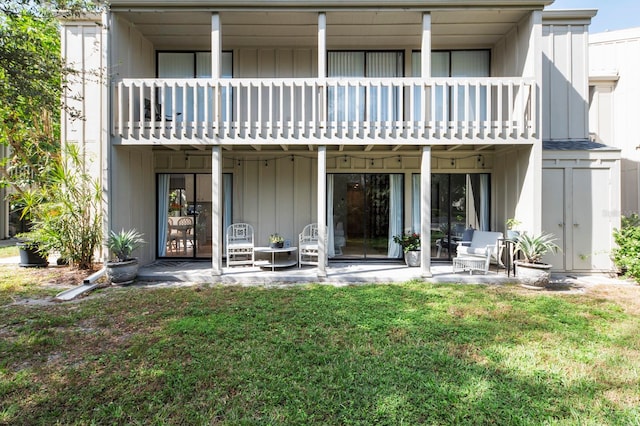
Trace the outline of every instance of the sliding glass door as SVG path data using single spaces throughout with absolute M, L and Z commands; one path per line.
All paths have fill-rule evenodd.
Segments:
M 157 211 L 158 237 L 157 256 L 164 258 L 211 258 L 212 252 L 212 231 L 211 226 L 212 204 L 212 186 L 211 173 L 171 173 L 171 174 L 157 174 L 157 188 L 158 206 Z M 231 174 L 223 174 L 223 224 L 231 217 Z
M 402 234 L 403 202 L 403 174 L 330 174 L 327 179 L 328 197 L 328 247 L 329 257 L 337 259 L 375 259 L 399 258 L 403 255 L 399 246 L 393 242 L 392 236 Z
M 432 259 L 437 260 L 449 260 L 455 256 L 457 244 L 461 239 L 465 229 L 470 228 L 485 230 L 490 230 L 490 189 L 489 174 L 432 174 L 431 187 L 431 241 Z M 419 187 L 416 191 L 415 185 L 420 182 L 414 178 L 413 193 L 419 195 Z M 419 203 L 419 199 L 414 195 L 414 203 Z

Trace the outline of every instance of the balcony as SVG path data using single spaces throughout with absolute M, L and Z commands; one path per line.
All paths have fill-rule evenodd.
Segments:
M 259 79 L 123 79 L 113 83 L 112 135 L 115 144 L 201 144 L 216 143 L 240 145 L 265 144 L 411 144 L 427 142 L 433 144 L 478 144 L 531 143 L 532 139 L 539 139 L 538 89 L 534 78 L 421 78 Z

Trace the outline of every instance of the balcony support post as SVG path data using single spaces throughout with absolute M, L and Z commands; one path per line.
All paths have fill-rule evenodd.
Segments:
M 431 17 L 430 13 L 423 13 L 422 20 L 422 28 L 421 51 L 421 78 L 426 79 L 431 77 Z
M 318 79 L 325 79 L 326 77 L 327 64 L 326 37 L 326 13 L 320 12 L 318 15 L 318 62 Z
M 212 79 L 216 80 L 221 77 L 222 63 L 222 33 L 220 17 L 219 13 L 212 13 L 211 18 L 211 65 Z
M 318 269 L 317 274 L 319 278 L 323 278 L 327 276 L 326 266 L 327 264 L 327 230 L 326 197 L 327 192 L 326 183 L 326 145 L 318 146 L 317 163 L 317 211 L 318 233 Z
M 222 249 L 223 245 L 222 218 L 223 205 L 222 200 L 222 189 L 223 185 L 222 178 L 222 151 L 220 145 L 214 145 L 212 148 L 212 199 L 212 212 L 215 213 L 211 215 L 212 243 L 212 276 L 218 276 L 222 275 Z
M 421 214 L 420 219 L 421 251 L 421 276 L 425 278 L 433 277 L 430 269 L 431 257 L 431 248 L 430 244 L 431 238 L 431 146 L 422 146 L 421 168 L 420 189 L 420 204 Z

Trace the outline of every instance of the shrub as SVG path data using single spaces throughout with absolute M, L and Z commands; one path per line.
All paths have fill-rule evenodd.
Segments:
M 627 276 L 632 277 L 636 282 L 640 283 L 640 217 L 635 213 L 630 216 L 622 218 L 620 230 L 615 229 L 613 234 L 615 242 L 618 246 L 613 252 L 613 259 L 615 264 L 619 269 L 623 273 Z
M 48 173 L 40 188 L 23 192 L 20 200 L 24 206 L 23 214 L 31 218 L 33 235 L 37 236 L 40 249 L 45 252 L 57 252 L 74 266 L 83 269 L 91 269 L 95 252 L 102 242 L 102 217 L 101 212 L 102 194 L 99 182 L 91 177 L 85 170 L 86 166 L 82 160 L 78 148 L 74 145 L 68 145 L 63 155 Z

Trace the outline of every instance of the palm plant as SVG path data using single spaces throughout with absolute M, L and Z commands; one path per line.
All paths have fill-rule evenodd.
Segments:
M 520 235 L 515 246 L 515 254 L 521 254 L 525 263 L 540 263 L 542 257 L 548 253 L 554 253 L 558 252 L 560 248 L 555 242 L 556 240 L 554 235 L 549 233 L 544 233 L 536 235 L 530 235 L 525 233 Z

